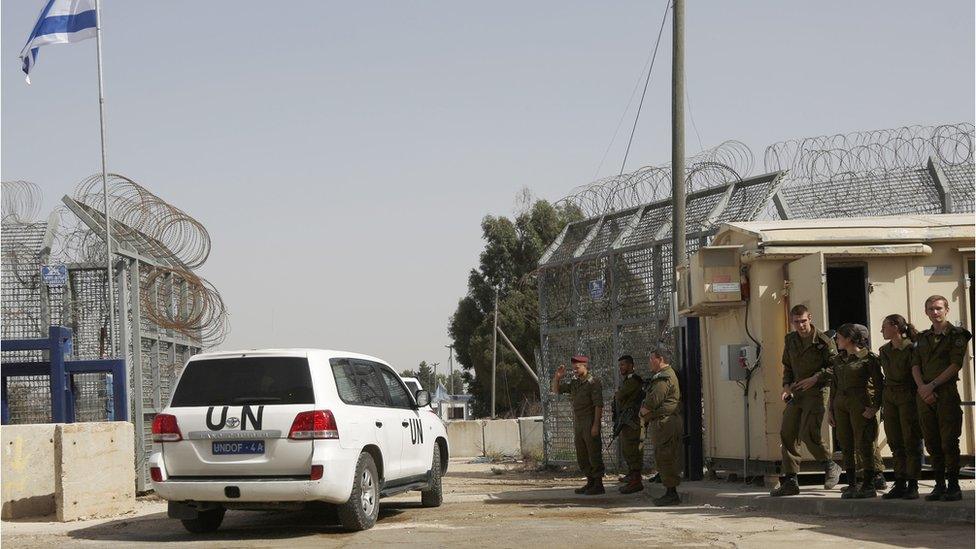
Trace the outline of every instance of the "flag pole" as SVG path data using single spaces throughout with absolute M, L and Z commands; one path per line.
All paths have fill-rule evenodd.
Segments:
M 109 311 L 109 330 L 110 356 L 115 356 L 115 316 L 112 259 L 111 216 L 108 199 L 106 158 L 105 135 L 104 91 L 102 65 L 101 28 L 101 19 L 100 0 L 95 0 L 96 18 L 96 42 L 99 103 L 102 185 L 105 221 L 106 263 L 107 283 L 107 303 Z

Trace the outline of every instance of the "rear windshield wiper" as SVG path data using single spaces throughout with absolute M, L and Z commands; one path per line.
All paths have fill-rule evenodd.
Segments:
M 237 397 L 232 399 L 232 403 L 236 404 L 253 403 L 269 403 L 280 402 L 282 399 L 279 397 L 270 397 L 266 396 L 264 397 Z

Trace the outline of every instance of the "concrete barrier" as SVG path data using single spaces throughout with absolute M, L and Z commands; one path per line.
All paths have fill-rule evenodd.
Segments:
M 113 516 L 134 511 L 135 505 L 134 434 L 133 425 L 128 422 L 96 422 L 58 425 L 55 435 L 55 478 L 60 479 L 55 488 L 55 504 L 58 521 L 66 521 L 88 518 Z
M 498 419 L 486 421 L 484 425 L 484 438 L 485 454 L 488 456 L 500 455 L 521 457 L 522 453 L 521 449 L 519 429 L 519 422 L 515 419 Z
M 535 458 L 541 460 L 543 456 L 543 420 L 542 416 L 536 416 L 534 417 L 524 417 L 518 419 L 521 450 L 523 456 L 530 456 Z
M 34 424 L 30 425 L 6 425 L 0 428 L 0 444 L 2 448 L 2 519 L 8 519 L 35 516 L 51 515 L 55 513 L 55 477 L 54 473 L 55 439 L 56 424 Z
M 0 444 L 3 448 L 2 461 L 2 519 L 54 515 L 60 522 L 90 517 L 106 517 L 134 511 L 135 504 L 134 432 L 132 424 L 127 422 L 94 422 L 90 423 L 61 424 L 6 425 L 0 428 Z
M 484 451 L 485 447 L 484 432 L 484 421 L 480 420 L 472 420 L 468 421 L 451 421 L 446 424 L 451 453 L 451 457 L 475 457 L 485 455 Z

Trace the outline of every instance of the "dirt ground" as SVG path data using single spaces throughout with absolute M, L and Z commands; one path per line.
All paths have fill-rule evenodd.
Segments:
M 550 546 L 620 547 L 625 546 L 666 546 L 768 547 L 786 544 L 802 544 L 805 549 L 842 543 L 863 547 L 973 547 L 973 524 L 933 524 L 875 519 L 854 520 L 784 514 L 764 515 L 748 508 L 726 509 L 706 505 L 656 508 L 649 500 L 663 491 L 660 485 L 652 485 L 642 494 L 623 496 L 608 484 L 608 495 L 594 498 L 574 495 L 570 489 L 578 484 L 575 478 L 530 471 L 517 464 L 493 465 L 454 460 L 445 481 L 445 503 L 437 509 L 420 508 L 419 493 L 410 493 L 382 501 L 379 521 L 372 530 L 358 533 L 344 533 L 335 523 L 334 515 L 325 510 L 294 512 L 229 511 L 219 532 L 199 537 L 186 532 L 178 521 L 167 519 L 165 502 L 144 498 L 139 501 L 137 513 L 121 518 L 59 523 L 39 519 L 2 522 L 2 542 L 5 547 L 136 547 L 143 546 L 228 547 L 366 547 L 391 544 L 410 547 L 487 546 L 494 548 Z

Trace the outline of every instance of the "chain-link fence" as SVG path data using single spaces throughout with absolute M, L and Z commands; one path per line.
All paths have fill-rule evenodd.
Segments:
M 611 401 L 619 385 L 617 358 L 625 353 L 634 356 L 639 376 L 648 378 L 650 352 L 659 346 L 672 347 L 672 317 L 671 200 L 665 199 L 569 224 L 544 255 L 538 270 L 540 303 L 541 345 L 540 378 L 544 383 L 552 378 L 556 368 L 575 353 L 590 356 L 590 372 L 602 381 L 604 389 L 603 443 L 607 444 L 612 433 Z M 754 219 L 779 188 L 783 173 L 777 172 L 743 180 L 737 179 L 688 194 L 687 204 L 687 245 L 689 253 L 698 249 L 717 229 L 722 222 Z M 544 448 L 547 461 L 554 464 L 575 462 L 572 416 L 567 396 L 543 392 Z M 615 441 L 609 450 L 610 466 L 621 466 L 619 450 Z M 651 466 L 652 455 L 645 442 L 645 461 Z
M 557 367 L 578 352 L 591 356 L 591 372 L 603 381 L 606 404 L 603 420 L 605 444 L 611 435 L 610 400 L 619 385 L 616 357 L 628 353 L 635 358 L 638 374 L 647 378 L 649 354 L 658 345 L 671 346 L 673 269 L 671 235 L 670 167 L 644 168 L 577 188 L 567 199 L 592 217 L 567 226 L 542 256 L 538 269 L 541 339 L 539 374 L 543 382 L 544 456 L 551 463 L 575 463 L 571 410 L 565 396 L 548 394 L 547 385 Z M 687 250 L 689 254 L 706 244 L 722 222 L 777 218 L 818 218 L 963 212 L 974 212 L 973 124 L 964 123 L 928 127 L 918 126 L 794 140 L 769 146 L 765 153 L 766 176 L 748 177 L 754 164 L 747 146 L 732 140 L 687 160 Z M 618 465 L 620 456 L 615 444 L 609 451 Z M 645 461 L 651 462 L 650 444 L 645 442 Z
M 73 331 L 71 360 L 117 357 L 126 359 L 129 402 L 128 418 L 135 424 L 137 491 L 145 490 L 149 482 L 147 460 L 152 451 L 151 426 L 155 414 L 166 405 L 184 363 L 206 345 L 218 342 L 226 331 L 225 314 L 218 294 L 187 265 L 200 266 L 209 252 L 209 239 L 202 225 L 126 178 L 114 175 L 109 198 L 113 212 L 114 294 L 108 299 L 104 239 L 105 218 L 100 211 L 90 205 L 100 202 L 101 196 L 91 196 L 91 178 L 83 182 L 74 198 L 63 197 L 64 207 L 58 209 L 44 222 L 31 221 L 25 212 L 36 212 L 39 190 L 25 182 L 4 183 L 3 222 L 2 339 L 46 338 L 49 325 L 64 325 Z M 7 376 L 6 391 L 10 423 L 43 423 L 52 421 L 48 376 Z M 71 374 L 75 421 L 103 421 L 115 416 L 111 375 L 104 373 Z M 54 263 L 65 264 L 68 276 L 64 285 L 49 285 L 42 282 L 41 266 Z M 3 363 L 47 361 L 46 352 L 4 352 Z M 114 330 L 109 327 L 109 307 L 116 309 Z

